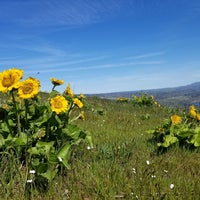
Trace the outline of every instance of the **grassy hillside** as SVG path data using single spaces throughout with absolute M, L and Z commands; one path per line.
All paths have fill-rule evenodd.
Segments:
M 198 150 L 190 150 L 183 148 L 173 147 L 164 153 L 159 153 L 155 144 L 149 141 L 152 136 L 147 133 L 147 130 L 157 128 L 166 118 L 183 111 L 160 107 L 133 106 L 131 102 L 125 103 L 100 98 L 88 97 L 87 100 L 88 105 L 85 110 L 85 121 L 78 121 L 79 125 L 92 133 L 94 148 L 90 149 L 85 143 L 74 150 L 71 162 L 71 170 L 65 171 L 56 178 L 47 193 L 40 193 L 34 192 L 32 196 L 33 200 L 46 199 L 95 200 L 106 199 L 110 200 L 119 199 L 139 199 L 143 200 L 154 199 L 177 199 L 181 200 L 190 199 L 199 199 L 200 187 L 199 180 L 200 170 L 200 154 Z M 6 176 L 2 176 L 0 183 L 0 199 L 19 199 L 23 199 L 22 195 L 24 187 L 23 178 L 23 168 L 17 166 L 17 171 L 12 171 L 15 175 L 9 184 L 5 183 Z M 5 174 L 5 165 L 7 161 L 1 159 L 0 174 Z M 15 161 L 13 160 L 12 164 L 14 170 Z M 33 189 L 36 186 L 32 185 Z

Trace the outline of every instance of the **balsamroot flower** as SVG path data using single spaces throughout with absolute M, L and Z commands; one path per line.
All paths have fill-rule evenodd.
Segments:
M 200 120 L 200 114 L 197 114 L 196 117 L 199 122 Z
M 68 83 L 67 88 L 65 90 L 66 93 L 72 98 L 74 95 L 72 90 L 70 86 L 70 83 Z
M 72 102 L 80 108 L 84 107 L 83 106 L 83 104 L 78 98 L 74 98 L 73 100 L 74 101 Z
M 196 114 L 196 110 L 192 109 L 190 109 L 190 114 L 192 117 L 196 117 L 197 113 Z
M 83 93 L 80 93 L 79 97 L 80 99 L 84 99 L 85 97 Z
M 39 80 L 38 80 L 34 78 L 30 77 L 26 79 L 27 80 L 22 81 L 18 89 L 18 94 L 20 98 L 24 99 L 28 99 L 32 98 L 36 95 L 38 94 L 40 86 L 40 84 Z
M 10 69 L 4 71 L 0 73 L 0 91 L 4 93 L 5 93 L 12 90 L 12 89 L 16 89 L 18 88 L 20 83 L 20 80 L 23 76 L 23 72 L 24 74 L 23 70 L 14 68 Z
M 173 124 L 179 124 L 181 121 L 181 117 L 177 115 L 173 115 L 172 117 L 171 115 L 171 120 Z
M 63 96 L 59 95 L 56 96 L 52 98 L 51 97 L 50 103 L 52 111 L 56 112 L 56 114 L 60 114 L 59 113 L 67 111 L 68 107 L 68 102 Z
M 54 78 L 50 78 L 51 81 L 54 86 L 58 86 L 64 84 L 64 81 L 63 80 L 59 80 Z

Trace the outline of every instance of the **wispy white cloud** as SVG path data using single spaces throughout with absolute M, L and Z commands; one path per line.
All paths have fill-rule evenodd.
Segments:
M 1 8 L 0 9 L 4 12 L 0 12 L 0 20 L 5 22 L 14 23 L 32 26 L 45 26 L 54 25 L 58 26 L 59 25 L 76 26 L 80 26 L 99 22 L 107 18 L 113 17 L 120 13 L 120 11 L 124 8 L 124 4 L 125 6 L 130 9 L 131 1 L 127 0 L 125 5 L 122 0 L 103 0 L 99 1 L 93 0 L 95 1 L 87 0 L 61 0 L 57 1 L 53 0 L 39 1 L 41 0 L 29 1 L 23 1 L 18 0 L 14 1 L 0 1 Z M 129 6 L 126 5 L 129 4 Z
M 128 60 L 133 59 L 138 59 L 149 58 L 159 56 L 165 55 L 167 53 L 164 51 L 157 51 L 159 52 L 154 52 L 143 54 L 132 56 L 124 58 L 126 59 L 130 59 Z
M 54 64 L 54 68 L 49 68 L 44 69 L 42 66 L 39 71 L 42 72 L 46 72 L 50 73 L 55 72 L 64 72 L 81 71 L 87 71 L 99 69 L 117 68 L 126 67 L 141 65 L 160 65 L 165 63 L 162 61 L 142 61 L 140 62 L 127 62 L 123 63 L 107 64 L 98 65 L 94 66 L 76 67 L 68 67 L 64 66 L 61 68 L 55 68 L 56 67 Z M 28 70 L 27 73 L 32 73 L 37 72 L 34 69 L 32 70 Z M 59 65 L 61 66 L 60 63 Z

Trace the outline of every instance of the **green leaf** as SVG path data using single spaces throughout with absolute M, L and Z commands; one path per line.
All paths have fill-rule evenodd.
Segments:
M 194 144 L 195 147 L 199 147 L 200 145 L 200 127 L 196 127 L 195 129 L 195 133 L 197 134 L 194 134 L 191 140 L 191 143 Z
M 164 138 L 164 142 L 162 143 L 158 143 L 158 146 L 168 147 L 173 144 L 177 142 L 178 140 L 178 138 L 172 135 L 166 135 Z
M 37 142 L 35 147 L 32 147 L 28 149 L 28 152 L 33 155 L 44 155 L 48 156 L 48 154 L 52 151 L 50 150 L 54 149 L 53 144 L 54 146 L 54 141 L 49 142 L 45 142 L 39 141 Z
M 37 167 L 40 163 L 40 162 L 39 158 L 33 158 L 31 162 L 32 166 Z
M 48 160 L 50 164 L 57 164 L 58 162 L 58 160 L 57 155 L 53 154 L 50 154 Z
M 40 162 L 38 166 L 37 165 L 36 170 L 37 174 L 41 174 L 46 172 L 48 169 L 48 165 L 49 164 L 45 163 Z
M 27 144 L 27 135 L 26 134 L 22 132 L 20 136 L 21 137 L 19 137 L 15 140 L 15 144 L 18 146 L 22 146 Z
M 68 143 L 65 144 L 59 151 L 57 155 L 58 161 L 59 159 L 61 163 L 62 162 L 64 166 L 68 169 L 70 169 L 70 167 L 68 163 L 69 160 L 71 155 L 71 148 L 72 144 L 68 142 Z
M 2 147 L 5 143 L 5 139 L 4 138 L 0 133 L 0 147 Z
M 45 173 L 41 173 L 40 175 L 45 178 L 50 182 L 54 179 L 58 171 L 58 169 L 53 169 L 55 170 L 48 169 Z
M 73 138 L 73 139 L 77 139 L 79 136 L 81 130 L 78 126 L 70 124 L 69 125 L 69 126 L 67 130 L 67 135 Z

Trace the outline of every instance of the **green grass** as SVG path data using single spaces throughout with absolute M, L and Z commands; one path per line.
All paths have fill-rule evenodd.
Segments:
M 153 129 L 161 124 L 164 118 L 169 118 L 175 111 L 167 108 L 147 107 L 135 107 L 130 103 L 122 103 L 114 101 L 96 98 L 87 98 L 90 109 L 85 109 L 85 121 L 80 121 L 78 125 L 91 132 L 94 144 L 94 149 L 87 149 L 87 144 L 83 144 L 75 148 L 71 162 L 71 170 L 65 171 L 57 177 L 49 187 L 49 191 L 40 193 L 33 189 L 37 186 L 31 185 L 33 191 L 31 199 L 55 199 L 59 200 L 63 199 L 78 200 L 95 200 L 134 199 L 139 199 L 143 200 L 154 199 L 167 199 L 171 200 L 176 199 L 180 200 L 199 199 L 200 189 L 200 154 L 198 150 L 190 150 L 176 146 L 171 148 L 166 152 L 162 154 L 156 151 L 156 147 L 154 143 L 150 142 L 151 135 L 147 134 L 146 130 Z M 6 157 L 1 154 L 0 171 L 1 176 L 0 183 L 0 199 L 23 199 L 24 185 L 24 167 L 20 168 L 20 163 L 17 163 L 17 159 L 12 155 Z M 170 189 L 170 184 L 174 184 L 174 188 Z M 7 183 L 9 176 L 11 181 Z

